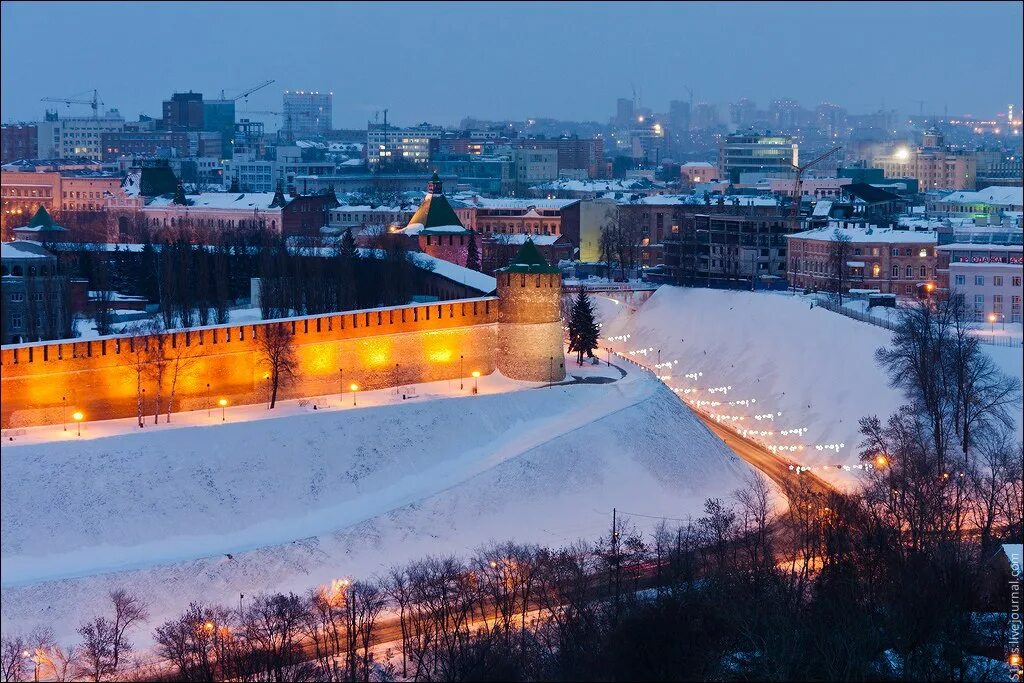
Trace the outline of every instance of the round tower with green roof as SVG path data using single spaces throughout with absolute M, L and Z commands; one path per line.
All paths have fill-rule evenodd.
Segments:
M 565 378 L 561 310 L 562 280 L 560 270 L 548 264 L 531 239 L 527 239 L 509 266 L 496 270 L 497 292 L 499 301 L 497 367 L 502 374 L 512 379 L 531 381 L 559 381 Z

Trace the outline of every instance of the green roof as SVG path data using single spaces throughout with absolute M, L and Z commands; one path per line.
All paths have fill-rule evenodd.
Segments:
M 410 220 L 408 226 L 422 225 L 421 233 L 431 234 L 433 228 L 449 227 L 454 226 L 460 227 L 468 233 L 469 231 L 462 223 L 443 194 L 442 183 L 435 171 L 428 186 L 428 192 L 420 206 Z M 452 230 L 444 230 L 443 234 L 452 234 Z
M 498 272 L 521 273 L 560 273 L 559 269 L 549 264 L 536 246 L 532 239 L 528 238 L 508 266 L 497 270 Z
M 55 223 L 44 205 L 40 205 L 36 213 L 25 227 L 15 229 L 20 231 L 45 232 L 49 231 L 56 232 L 65 232 L 65 228 Z

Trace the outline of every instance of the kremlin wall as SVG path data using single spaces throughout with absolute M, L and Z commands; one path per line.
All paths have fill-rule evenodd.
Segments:
M 0 427 L 6 429 L 62 423 L 78 410 L 90 421 L 137 416 L 140 384 L 146 416 L 156 413 L 158 393 L 164 414 L 174 385 L 172 412 L 215 408 L 223 398 L 231 405 L 264 403 L 270 399 L 269 366 L 258 341 L 270 324 L 285 324 L 297 361 L 294 381 L 278 389 L 278 400 L 349 393 L 353 384 L 361 391 L 488 374 L 497 370 L 511 379 L 540 382 L 559 381 L 565 377 L 561 313 L 561 272 L 547 262 L 529 238 L 508 267 L 496 270 L 498 296 L 310 316 L 240 325 L 220 325 L 149 335 L 117 335 L 82 341 L 42 342 L 6 346 L 0 349 Z M 451 236 L 462 227 L 444 196 L 436 174 L 423 203 L 409 227 L 428 236 Z
M 269 324 L 283 323 L 292 334 L 297 360 L 296 381 L 279 389 L 278 399 L 349 393 L 351 384 L 367 390 L 470 376 L 474 370 L 485 376 L 497 369 L 509 378 L 536 382 L 559 381 L 565 377 L 560 314 L 561 278 L 528 240 L 513 265 L 498 273 L 498 296 L 285 319 L 252 324 L 211 326 L 150 336 L 117 335 L 82 341 L 28 343 L 0 349 L 0 426 L 6 429 L 61 423 L 80 410 L 88 421 L 137 416 L 139 377 L 144 391 L 145 415 L 155 413 L 157 389 L 165 406 L 170 394 L 175 358 L 181 358 L 172 412 L 214 408 L 222 397 L 232 405 L 261 403 L 269 400 L 268 367 L 257 340 Z M 155 364 L 138 362 L 146 356 L 139 350 L 163 344 L 164 374 L 158 383 Z

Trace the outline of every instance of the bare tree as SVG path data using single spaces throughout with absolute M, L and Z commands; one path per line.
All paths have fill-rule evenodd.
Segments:
M 78 629 L 78 633 L 82 638 L 80 667 L 76 673 L 77 677 L 86 677 L 90 680 L 98 683 L 113 672 L 113 647 L 116 636 L 114 624 L 102 616 L 98 616 L 83 624 Z
M 73 680 L 80 666 L 80 660 L 81 652 L 79 646 L 75 645 L 65 648 L 55 643 L 47 653 L 47 659 L 52 679 L 61 683 Z
M 840 306 L 842 305 L 844 291 L 849 290 L 849 267 L 848 262 L 852 253 L 851 240 L 850 236 L 838 229 L 834 230 L 832 238 L 829 243 L 829 255 L 828 260 L 830 277 Z
M 24 637 L 5 633 L 0 639 L 0 679 L 7 681 L 23 681 L 25 677 L 26 659 L 23 654 L 26 650 L 26 642 Z
M 298 361 L 293 342 L 293 335 L 287 330 L 286 323 L 278 322 L 268 324 L 263 327 L 262 334 L 258 338 L 258 344 L 263 360 L 269 371 L 271 388 L 270 405 L 271 410 L 275 407 L 279 388 L 290 384 L 297 379 Z
M 111 672 L 116 674 L 122 654 L 132 651 L 132 645 L 126 636 L 128 629 L 135 623 L 148 620 L 148 610 L 145 602 L 137 596 L 122 589 L 117 589 L 108 594 L 114 611 L 113 630 L 113 639 L 111 645 Z

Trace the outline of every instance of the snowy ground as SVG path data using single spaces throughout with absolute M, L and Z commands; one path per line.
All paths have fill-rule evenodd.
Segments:
M 556 545 L 600 536 L 609 526 L 612 507 L 641 515 L 680 517 L 699 514 L 706 496 L 729 496 L 751 472 L 657 381 L 636 369 L 614 383 L 533 388 L 492 375 L 480 379 L 480 395 L 442 398 L 450 389 L 445 382 L 419 387 L 420 398 L 404 401 L 388 390 L 358 395 L 359 408 L 341 407 L 337 396 L 324 398 L 321 411 L 289 401 L 271 416 L 259 406 L 228 408 L 224 424 L 216 413 L 178 414 L 173 425 L 139 430 L 131 420 L 86 424 L 82 438 L 55 428 L 27 430 L 5 445 L 2 460 L 2 629 L 51 625 L 60 639 L 71 639 L 76 625 L 96 612 L 107 590 L 124 586 L 150 600 L 154 625 L 180 612 L 190 600 L 236 603 L 238 595 L 273 590 L 301 592 L 340 576 L 368 576 L 409 559 L 444 552 L 466 554 L 484 541 L 512 538 Z M 614 368 L 578 366 L 566 359 L 569 373 L 619 376 Z M 657 520 L 635 517 L 637 527 L 651 527 Z M 137 635 L 141 645 L 148 643 L 149 633 Z
M 1006 343 L 1010 341 L 1019 345 L 1024 335 L 1024 324 L 1001 321 L 994 323 L 982 322 L 970 323 L 973 332 L 984 342 Z M 869 315 L 880 320 L 896 323 L 899 315 L 899 309 L 877 306 L 869 309 L 867 301 L 860 300 L 844 301 L 843 307 L 859 313 Z
M 844 486 L 856 485 L 857 473 L 837 471 L 835 465 L 858 465 L 858 418 L 874 413 L 885 419 L 901 404 L 901 394 L 891 389 L 872 357 L 875 349 L 888 343 L 892 334 L 886 329 L 842 316 L 785 293 L 759 293 L 683 288 L 664 286 L 637 308 L 608 297 L 594 297 L 605 322 L 601 343 L 651 364 L 660 361 L 674 365 L 663 370 L 669 385 L 693 399 L 710 402 L 703 407 L 719 415 L 729 425 L 748 430 L 748 435 Z M 1021 349 L 984 345 L 985 349 L 1008 374 L 1022 376 Z M 798 432 L 783 435 L 782 430 Z

